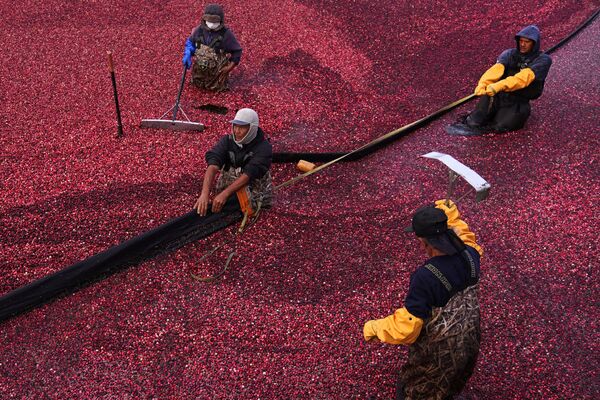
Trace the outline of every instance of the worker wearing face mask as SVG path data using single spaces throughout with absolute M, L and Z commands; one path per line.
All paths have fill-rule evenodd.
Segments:
M 199 87 L 213 91 L 223 91 L 228 89 L 228 80 L 230 72 L 239 64 L 242 52 L 241 46 L 233 33 L 224 23 L 224 12 L 222 6 L 218 4 L 207 4 L 204 10 L 201 23 L 194 29 L 186 42 L 182 61 L 186 68 L 192 68 L 192 84 Z

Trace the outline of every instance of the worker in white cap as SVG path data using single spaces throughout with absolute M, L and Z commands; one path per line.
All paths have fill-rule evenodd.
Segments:
M 252 215 L 257 209 L 270 207 L 272 203 L 272 182 L 269 170 L 272 162 L 272 147 L 259 125 L 259 119 L 257 113 L 249 108 L 243 108 L 238 111 L 232 121 L 232 130 L 231 134 L 224 135 L 214 147 L 206 153 L 207 168 L 199 197 L 194 206 L 198 213 L 203 216 L 210 212 L 220 212 L 226 204 L 241 208 L 243 212 Z M 213 183 L 218 171 L 220 174 L 214 189 L 215 194 L 210 205 L 210 195 Z M 237 201 L 231 196 L 237 193 Z

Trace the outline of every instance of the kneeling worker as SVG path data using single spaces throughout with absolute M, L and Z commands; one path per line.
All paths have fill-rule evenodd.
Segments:
M 470 128 L 481 129 L 481 133 L 487 130 L 502 132 L 518 130 L 523 127 L 530 114 L 530 106 L 529 101 L 539 98 L 543 91 L 544 85 L 552 60 L 548 55 L 540 51 L 540 32 L 537 26 L 531 25 L 521 30 L 515 37 L 516 43 L 516 48 L 508 49 L 501 54 L 496 63 L 481 76 L 474 94 L 481 97 L 476 108 L 467 118 L 465 122 Z
M 185 44 L 184 55 L 182 61 L 187 69 L 192 67 L 192 84 L 201 88 L 219 92 L 228 89 L 228 80 L 230 72 L 240 63 L 242 48 L 232 31 L 224 25 L 224 10 L 219 4 L 208 4 L 205 8 L 201 23 L 194 29 Z M 195 57 L 195 63 L 192 58 Z
M 461 219 L 456 205 L 450 202 L 447 206 L 445 200 L 438 200 L 434 205 L 421 208 L 414 214 L 411 227 L 406 229 L 415 233 L 423 250 L 430 258 L 411 274 L 409 289 L 403 306 L 387 318 L 367 321 L 362 329 L 366 341 L 409 345 L 408 361 L 401 370 L 397 384 L 396 399 L 448 399 L 460 392 L 473 372 L 479 351 L 480 327 L 478 288 L 482 250 L 475 240 L 475 236 Z
M 239 110 L 232 121 L 232 133 L 223 136 L 215 146 L 206 153 L 206 161 L 208 165 L 204 178 L 200 195 L 194 206 L 198 213 L 203 216 L 210 210 L 215 213 L 221 211 L 227 202 L 231 203 L 235 201 L 233 194 L 237 194 L 237 200 L 243 212 L 251 215 L 260 208 L 268 208 L 272 205 L 273 192 L 271 176 L 269 171 L 272 161 L 272 147 L 259 126 L 259 119 L 257 114 L 253 109 L 245 108 Z M 216 175 L 221 171 L 214 188 L 215 195 L 210 205 L 210 194 Z

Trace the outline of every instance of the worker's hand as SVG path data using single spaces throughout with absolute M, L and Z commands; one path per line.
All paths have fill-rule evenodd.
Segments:
M 446 199 L 442 199 L 435 202 L 435 207 L 442 210 L 446 215 L 448 219 L 448 226 L 452 226 L 455 224 L 451 221 L 456 221 L 460 216 L 457 206 L 452 200 L 448 200 L 448 204 Z
M 486 85 L 484 84 L 479 84 L 475 89 L 474 94 L 477 96 L 483 96 L 487 94 L 486 91 Z
M 227 194 L 223 192 L 221 192 L 213 199 L 212 206 L 212 212 L 215 213 L 220 212 L 228 198 Z
M 182 61 L 183 65 L 185 65 L 186 69 L 190 69 L 192 65 L 192 54 L 186 51 L 183 56 Z
M 451 200 L 441 199 L 436 201 L 435 202 L 435 206 L 438 208 L 444 208 L 451 209 L 456 206 L 454 202 Z
M 498 92 L 502 91 L 502 86 L 497 83 L 491 83 L 493 84 L 489 84 L 486 88 L 486 94 L 489 96 L 493 96 L 497 94 Z
M 192 58 L 195 52 L 196 48 L 193 42 L 188 38 L 185 44 L 184 54 L 182 60 L 183 65 L 185 65 L 186 69 L 190 69 L 192 65 Z
M 183 59 L 181 60 L 186 69 L 188 69 L 192 68 L 192 54 L 194 54 L 190 52 L 187 47 L 183 53 Z
M 218 86 L 222 86 L 228 78 L 230 73 L 236 66 L 236 64 L 232 62 L 230 62 L 224 66 L 218 73 L 218 75 L 217 82 Z
M 365 323 L 363 329 L 363 334 L 364 338 L 367 342 L 374 343 L 379 343 L 380 341 L 377 336 L 376 331 L 375 322 L 374 320 L 370 320 Z
M 208 194 L 201 193 L 194 206 L 194 207 L 199 215 L 204 216 L 206 215 L 208 208 L 209 201 L 209 197 Z

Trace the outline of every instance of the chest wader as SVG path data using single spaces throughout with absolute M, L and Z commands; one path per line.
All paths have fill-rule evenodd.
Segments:
M 432 400 L 442 400 L 456 395 L 461 392 L 474 370 L 479 351 L 480 339 L 480 318 L 478 298 L 478 285 L 476 284 L 454 295 L 444 307 L 433 309 L 431 318 L 426 322 L 417 341 L 409 347 L 408 361 L 403 367 L 400 373 L 398 386 L 403 388 L 404 399 L 409 400 L 427 399 Z
M 248 212 L 249 216 L 260 209 L 272 207 L 273 197 L 273 189 L 271 176 L 269 170 L 263 177 L 255 180 L 245 187 L 241 189 L 237 194 L 241 209 L 244 213 Z M 242 168 L 236 168 L 232 167 L 224 167 L 221 171 L 214 190 L 219 193 L 234 182 L 238 178 L 242 175 Z
M 216 45 L 222 40 L 222 36 L 216 36 L 208 46 L 197 41 L 197 48 L 194 55 L 195 59 L 192 69 L 192 84 L 198 87 L 214 91 L 223 91 L 228 89 L 228 77 L 219 82 L 219 72 L 229 61 L 224 52 L 215 49 Z

